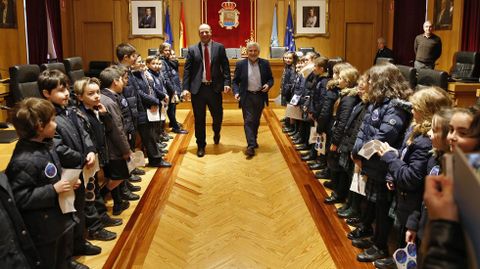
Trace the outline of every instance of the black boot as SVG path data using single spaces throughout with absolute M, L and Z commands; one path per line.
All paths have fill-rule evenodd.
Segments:
M 120 185 L 121 194 L 121 198 L 124 200 L 139 200 L 140 198 L 140 196 L 131 192 L 129 188 L 128 189 L 127 185 L 125 181 Z

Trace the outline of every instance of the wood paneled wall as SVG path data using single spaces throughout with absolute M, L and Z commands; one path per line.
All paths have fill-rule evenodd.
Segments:
M 464 0 L 453 0 L 454 6 L 452 29 L 450 30 L 440 30 L 433 32 L 441 38 L 442 42 L 442 54 L 440 58 L 437 62 L 435 69 L 443 70 L 449 72 L 453 64 L 453 59 L 455 52 L 461 50 L 461 41 L 463 18 Z M 435 0 L 428 0 L 428 7 L 427 11 L 429 20 L 433 21 L 434 4 Z M 421 29 L 419 33 L 421 33 Z
M 90 60 L 116 60 L 114 47 L 121 42 L 128 42 L 135 46 L 142 55 L 146 55 L 148 48 L 156 48 L 164 39 L 159 37 L 149 38 L 129 37 L 130 30 L 129 15 L 129 2 L 125 0 L 65 0 L 67 4 L 63 14 L 68 15 L 64 25 L 64 36 L 65 56 L 82 56 L 86 66 Z M 380 36 L 385 36 L 389 42 L 391 28 L 389 8 L 391 0 L 329 0 L 329 34 L 325 36 L 303 36 L 295 38 L 297 47 L 313 47 L 323 55 L 330 57 L 340 56 L 358 66 L 360 70 L 364 70 L 371 65 L 376 49 L 376 39 Z M 281 45 L 283 41 L 288 6 L 291 2 L 292 11 L 295 15 L 295 1 L 279 0 L 257 0 L 258 17 L 257 22 L 257 40 L 261 46 L 261 57 L 269 58 L 269 46 L 274 3 L 278 3 L 278 35 Z M 187 27 L 187 38 L 189 45 L 198 42 L 198 26 L 201 22 L 201 0 L 183 0 Z M 178 55 L 179 20 L 181 0 L 168 0 L 163 3 L 169 6 L 175 49 Z M 367 35 L 359 34 L 353 30 L 359 27 L 366 30 Z M 368 14 L 364 11 L 368 6 Z
M 18 0 L 16 1 L 17 23 L 17 28 L 15 29 L 0 28 L 0 73 L 3 79 L 9 77 L 8 70 L 9 67 L 18 64 L 23 64 L 27 63 L 26 51 L 25 25 L 24 14 L 23 12 L 24 8 L 23 1 Z

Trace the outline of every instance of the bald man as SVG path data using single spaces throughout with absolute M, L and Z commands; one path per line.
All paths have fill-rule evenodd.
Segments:
M 423 68 L 434 69 L 435 63 L 441 55 L 442 51 L 442 45 L 440 37 L 439 37 L 433 33 L 433 27 L 431 21 L 425 21 L 423 27 L 424 33 L 419 35 L 415 39 L 414 43 L 415 59 L 414 66 L 417 70 Z
M 206 138 L 205 123 L 206 125 L 206 107 L 208 107 L 212 117 L 213 122 L 212 127 L 214 134 L 213 140 L 215 144 L 219 144 L 221 127 L 223 118 L 222 91 L 226 93 L 230 91 L 231 80 L 229 64 L 223 44 L 212 41 L 212 32 L 211 27 L 207 24 L 203 24 L 199 26 L 200 43 L 189 47 L 184 69 L 183 84 L 183 96 L 191 95 L 191 99 L 195 121 L 195 134 L 197 146 L 197 156 L 202 158 L 205 154 Z

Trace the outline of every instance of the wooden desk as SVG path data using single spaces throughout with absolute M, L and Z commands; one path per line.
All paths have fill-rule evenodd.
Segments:
M 455 82 L 451 82 L 448 86 L 448 91 L 454 101 L 455 106 L 462 107 L 468 107 L 473 105 L 476 103 L 477 95 L 477 89 L 480 89 L 480 83 L 469 83 Z
M 272 71 L 272 74 L 274 78 L 274 83 L 273 87 L 269 91 L 269 99 L 273 99 L 277 97 L 280 92 L 280 88 L 281 80 L 283 72 L 284 65 L 282 59 L 266 59 L 269 60 Z M 232 80 L 233 78 L 236 63 L 243 59 L 229 59 L 229 63 L 231 72 Z M 183 81 L 183 76 L 185 60 L 183 59 L 179 59 L 179 69 L 180 77 Z M 232 94 L 227 94 L 229 95 L 224 95 L 224 101 L 235 101 L 235 100 Z
M 5 99 L 9 94 L 9 83 L 6 83 L 0 82 L 0 104 L 5 105 L 6 105 L 6 103 Z M 7 111 L 3 110 L 0 110 L 0 121 L 7 121 L 8 115 Z
M 10 143 L 0 143 L 0 171 L 4 171 L 6 168 L 10 160 L 18 140 L 15 141 Z M 14 130 L 13 126 L 12 128 L 4 129 L 7 130 Z

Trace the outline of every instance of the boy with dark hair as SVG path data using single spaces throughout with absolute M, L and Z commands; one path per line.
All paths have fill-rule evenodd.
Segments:
M 66 180 L 61 180 L 62 167 L 59 157 L 52 146 L 52 139 L 55 134 L 56 125 L 55 118 L 55 108 L 49 101 L 37 98 L 27 98 L 18 103 L 12 115 L 12 121 L 20 139 L 16 145 L 11 159 L 6 170 L 13 195 L 25 225 L 18 218 L 14 204 L 9 197 L 3 201 L 3 194 L 1 200 L 7 204 L 8 215 L 14 220 L 11 224 L 15 225 L 13 233 L 7 234 L 9 229 L 4 229 L 9 223 L 7 218 L 1 217 L 2 238 L 14 239 L 18 235 L 18 240 L 12 241 L 19 243 L 24 250 L 33 248 L 30 240 L 30 236 L 39 254 L 31 268 L 88 268 L 72 259 L 72 251 L 73 229 L 78 220 L 73 213 L 62 214 L 58 200 L 58 194 L 78 188 L 81 184 L 79 179 L 73 186 Z M 30 268 L 28 265 L 21 266 L 25 261 L 21 251 L 8 259 L 0 260 L 1 268 Z M 1 247 L 14 248 L 18 245 L 9 240 Z M 32 252 L 23 252 L 28 257 L 35 253 L 34 248 Z M 7 185 L 2 177 L 1 186 Z M 47 85 L 52 81 L 44 81 Z M 10 194 L 9 188 L 4 189 Z
M 71 168 L 82 169 L 85 164 L 88 168 L 95 164 L 95 149 L 89 136 L 77 115 L 77 111 L 71 107 L 67 107 L 69 100 L 68 80 L 65 74 L 57 70 L 45 70 L 40 75 L 38 79 L 39 88 L 43 96 L 53 104 L 57 115 L 55 120 L 57 124 L 56 132 L 53 140 L 56 153 L 60 158 L 60 163 L 63 168 Z M 101 248 L 93 245 L 85 239 L 84 231 L 85 229 L 85 217 L 84 213 L 85 205 L 85 186 L 81 177 L 82 183 L 79 188 L 75 190 L 75 206 L 80 222 L 74 229 L 74 255 L 95 255 L 101 253 Z
M 104 168 L 106 177 L 110 180 L 106 187 L 111 192 L 114 203 L 113 210 L 113 215 L 119 215 L 121 212 L 129 207 L 129 202 L 122 199 L 120 187 L 122 183 L 126 181 L 130 176 L 126 160 L 130 159 L 131 153 L 130 146 L 127 137 L 127 133 L 125 129 L 126 120 L 124 119 L 122 111 L 128 108 L 127 101 L 122 95 L 124 84 L 120 67 L 112 66 L 103 70 L 100 74 L 101 86 L 102 86 L 100 100 L 106 110 L 111 115 L 111 120 L 105 126 L 106 139 L 109 159 L 107 164 Z

